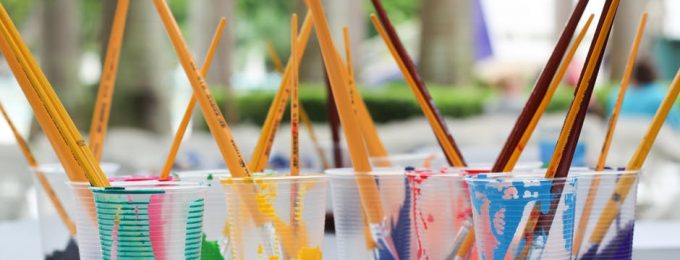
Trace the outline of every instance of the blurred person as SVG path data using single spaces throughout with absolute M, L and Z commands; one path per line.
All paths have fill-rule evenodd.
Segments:
M 668 89 L 666 86 L 658 82 L 658 74 L 656 69 L 650 60 L 646 59 L 640 59 L 634 69 L 630 86 L 627 90 L 625 96 L 624 101 L 621 107 L 620 114 L 621 118 L 630 117 L 635 117 L 649 119 L 653 118 L 657 110 L 667 93 Z M 670 112 L 667 118 L 666 123 L 676 131 L 680 131 L 680 112 L 676 104 Z M 616 103 L 618 92 L 618 87 L 609 93 L 607 104 L 607 112 L 609 116 Z

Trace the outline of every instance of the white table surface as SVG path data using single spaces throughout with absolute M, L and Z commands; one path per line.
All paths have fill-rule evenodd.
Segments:
M 635 225 L 634 248 L 634 259 L 646 260 L 647 259 L 680 259 L 680 221 L 668 222 L 661 222 L 639 221 Z M 37 220 L 25 220 L 13 222 L 0 222 L 0 259 L 23 259 L 27 260 L 36 259 L 41 259 L 41 250 L 35 246 L 40 243 L 39 229 Z M 333 235 L 327 234 L 323 243 L 324 259 L 336 259 L 335 240 Z

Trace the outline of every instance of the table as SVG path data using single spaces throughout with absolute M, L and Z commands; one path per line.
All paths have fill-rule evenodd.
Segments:
M 638 221 L 635 228 L 634 247 L 634 259 L 677 259 L 680 254 L 680 221 Z M 35 248 L 35 245 L 40 243 L 39 229 L 37 220 L 22 220 L 11 222 L 0 222 L 0 259 L 24 259 L 28 260 L 32 259 L 41 260 L 41 252 L 40 248 Z M 335 238 L 333 234 L 326 234 L 323 244 L 324 259 L 336 259 Z

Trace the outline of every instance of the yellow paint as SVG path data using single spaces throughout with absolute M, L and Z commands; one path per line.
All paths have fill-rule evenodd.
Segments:
M 321 248 L 317 246 L 317 247 L 310 248 L 312 247 L 302 247 L 298 252 L 297 256 L 297 260 L 315 260 L 322 259 L 322 253 Z

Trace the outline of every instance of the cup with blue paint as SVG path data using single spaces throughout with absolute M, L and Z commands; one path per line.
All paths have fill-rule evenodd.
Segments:
M 338 257 L 339 259 L 448 259 L 456 253 L 461 241 L 471 226 L 470 208 L 463 177 L 459 172 L 451 168 L 438 170 L 407 168 L 375 168 L 370 172 L 356 172 L 352 168 L 326 170 L 326 174 L 330 179 Z M 375 196 L 361 196 L 359 182 L 375 182 L 377 189 Z M 382 219 L 372 223 L 367 216 L 367 210 L 381 211 Z M 374 205 L 381 208 L 366 209 L 362 205 Z
M 576 191 L 576 219 L 574 235 L 573 259 L 632 259 L 633 237 L 637 191 L 637 183 L 641 171 L 611 170 L 603 171 L 586 171 L 576 172 L 575 176 L 578 180 Z M 622 183 L 628 183 L 628 187 L 624 189 L 620 188 Z
M 471 176 L 466 179 L 469 188 L 477 250 L 480 259 L 571 259 L 575 210 L 575 196 L 576 178 L 572 177 L 547 179 L 543 177 L 545 173 L 527 172 L 514 172 L 510 173 L 498 173 L 482 174 Z
M 112 183 L 112 187 L 90 187 L 94 201 L 97 225 L 97 229 L 102 259 L 121 259 L 126 258 L 145 259 L 200 259 L 201 255 L 202 229 L 205 198 L 207 187 L 192 183 L 169 181 L 145 181 L 135 182 Z

